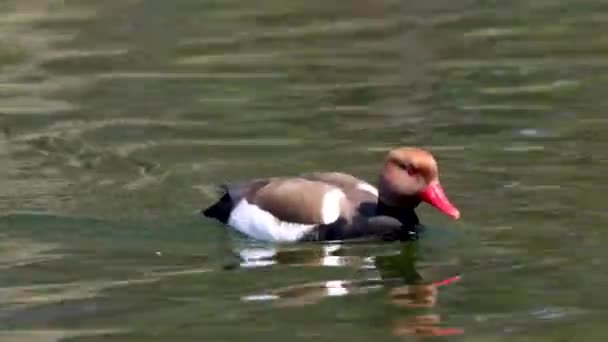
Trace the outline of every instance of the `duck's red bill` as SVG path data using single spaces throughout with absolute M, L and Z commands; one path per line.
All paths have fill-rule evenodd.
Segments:
M 460 213 L 458 209 L 450 203 L 441 185 L 438 181 L 436 181 L 431 183 L 425 188 L 420 192 L 420 198 L 425 202 L 435 207 L 443 213 L 450 217 L 454 219 L 458 219 L 460 217 Z

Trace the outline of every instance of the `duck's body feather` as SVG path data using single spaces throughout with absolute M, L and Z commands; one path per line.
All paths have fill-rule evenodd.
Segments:
M 383 215 L 381 202 L 378 197 L 378 190 L 369 183 L 350 175 L 337 172 L 321 172 L 294 177 L 282 177 L 259 179 L 244 183 L 240 183 L 223 186 L 224 194 L 217 202 L 203 211 L 205 216 L 217 219 L 242 233 L 255 239 L 278 242 L 292 242 L 306 240 L 339 240 L 374 235 L 386 236 L 400 232 L 405 224 L 410 228 L 419 222 L 413 211 L 396 212 L 393 216 Z

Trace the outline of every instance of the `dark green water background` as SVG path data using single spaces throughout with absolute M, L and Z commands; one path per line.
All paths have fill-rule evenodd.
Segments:
M 607 335 L 608 248 L 606 194 L 608 103 L 608 2 L 584 0 L 494 1 L 471 0 L 405 1 L 230 0 L 20 1 L 0 1 L 0 340 L 10 342 L 49 341 L 371 341 L 415 340 L 494 341 L 605 341 Z M 434 228 L 417 244 L 379 244 L 277 246 L 265 263 L 249 261 L 230 271 L 222 267 L 238 261 L 231 255 L 269 253 L 271 248 L 226 235 L 221 226 L 198 218 L 196 211 L 213 200 L 215 183 L 245 178 L 323 170 L 342 170 L 374 182 L 384 151 L 399 144 L 429 147 L 438 158 L 443 186 L 464 215 L 454 223 L 428 207 L 419 208 L 422 220 Z M 422 285 L 456 275 L 463 278 L 434 292 Z M 398 301 L 394 292 L 420 291 L 420 296 Z

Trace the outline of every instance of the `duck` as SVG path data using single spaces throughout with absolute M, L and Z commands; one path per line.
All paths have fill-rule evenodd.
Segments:
M 381 168 L 376 187 L 365 181 L 347 173 L 333 171 L 308 173 L 296 176 L 282 176 L 252 179 L 247 181 L 219 185 L 219 198 L 208 207 L 201 210 L 203 216 L 217 221 L 254 240 L 282 243 L 293 243 L 307 241 L 340 241 L 354 239 L 377 238 L 383 240 L 404 240 L 416 235 L 420 222 L 414 210 L 421 202 L 427 203 L 454 220 L 460 219 L 460 211 L 450 202 L 440 182 L 437 161 L 429 151 L 418 147 L 396 147 L 388 152 Z

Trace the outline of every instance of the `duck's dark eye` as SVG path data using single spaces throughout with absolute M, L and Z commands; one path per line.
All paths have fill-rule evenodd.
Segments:
M 405 171 L 410 175 L 412 176 L 418 173 L 418 172 L 413 166 L 401 163 L 399 163 L 397 164 L 399 168 Z

